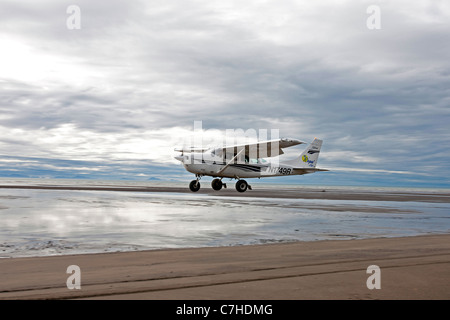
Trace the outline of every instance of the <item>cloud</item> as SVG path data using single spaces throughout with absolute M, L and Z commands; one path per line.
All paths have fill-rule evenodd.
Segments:
M 0 15 L 0 70 L 0 155 L 94 161 L 147 161 L 156 167 L 173 165 L 170 149 L 192 133 L 194 120 L 202 120 L 205 129 L 279 129 L 281 136 L 310 141 L 316 136 L 324 139 L 322 162 L 324 167 L 346 167 L 347 160 L 362 173 L 384 169 L 391 172 L 422 172 L 436 177 L 448 175 L 445 159 L 450 155 L 449 111 L 450 65 L 448 61 L 450 8 L 446 1 L 378 1 L 381 11 L 381 30 L 368 30 L 366 8 L 373 2 L 335 1 L 291 1 L 275 2 L 247 1 L 147 1 L 94 3 L 90 1 L 76 1 L 81 11 L 81 30 L 67 30 L 67 6 L 73 2 L 48 0 L 43 2 L 4 1 Z
M 415 175 L 425 175 L 427 174 L 408 171 L 396 171 L 392 170 L 376 169 L 371 169 L 351 168 L 345 168 L 333 167 L 328 170 L 337 171 L 347 172 L 368 173 L 380 173 L 385 174 L 383 173 L 392 174 Z
M 81 129 L 72 124 L 64 124 L 51 129 L 41 128 L 34 130 L 26 130 L 18 128 L 9 130 L 0 127 L 0 133 L 3 138 L 0 147 L 0 154 L 19 157 L 25 155 L 29 157 L 40 157 L 70 160 L 101 161 L 108 163 L 112 161 L 129 160 L 145 160 L 156 163 L 176 163 L 172 157 L 174 145 L 181 145 L 185 136 L 192 132 L 184 128 L 165 128 L 153 130 L 120 132 L 114 133 L 99 132 Z

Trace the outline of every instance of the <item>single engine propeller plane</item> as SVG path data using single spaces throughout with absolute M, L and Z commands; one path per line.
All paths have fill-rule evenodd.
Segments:
M 315 138 L 311 144 L 296 158 L 282 163 L 275 161 L 271 162 L 266 159 L 284 154 L 282 149 L 306 143 L 295 139 L 278 139 L 238 145 L 215 148 L 197 148 L 193 147 L 185 148 L 175 148 L 175 151 L 182 153 L 174 158 L 179 160 L 188 172 L 195 174 L 197 180 L 192 180 L 189 186 L 191 191 L 195 192 L 200 189 L 200 184 L 199 180 L 204 176 L 213 176 L 212 189 L 221 191 L 222 187 L 226 188 L 226 184 L 222 182 L 223 178 L 237 179 L 236 186 L 237 191 L 244 192 L 252 187 L 242 178 L 258 178 L 279 176 L 300 175 L 329 170 L 316 168 L 317 161 L 322 144 L 322 140 Z

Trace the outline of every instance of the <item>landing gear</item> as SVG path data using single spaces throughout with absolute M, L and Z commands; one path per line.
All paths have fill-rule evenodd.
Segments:
M 199 180 L 201 179 L 202 175 L 196 175 L 196 180 L 192 180 L 189 185 L 190 190 L 193 192 L 197 192 L 200 188 L 200 184 Z
M 238 180 L 236 184 L 236 189 L 237 191 L 242 193 L 246 191 L 247 189 L 252 190 L 251 186 L 244 180 L 242 180 L 237 177 L 235 178 L 238 179 Z M 218 191 L 222 189 L 223 188 L 227 188 L 227 184 L 222 182 L 222 178 L 216 178 L 212 180 L 211 185 L 214 190 Z M 192 180 L 189 185 L 189 187 L 192 192 L 196 192 L 200 190 L 200 184 L 199 180 L 201 179 L 202 175 L 196 175 L 196 180 Z
M 245 180 L 238 180 L 236 183 L 236 190 L 241 193 L 246 191 L 248 187 L 251 191 L 251 188 Z
M 220 180 L 222 179 L 215 178 L 217 179 L 213 179 L 211 185 L 214 190 L 218 191 L 222 189 L 223 185 L 222 181 Z
M 192 180 L 189 185 L 190 190 L 193 192 L 197 192 L 200 188 L 200 182 L 197 180 Z

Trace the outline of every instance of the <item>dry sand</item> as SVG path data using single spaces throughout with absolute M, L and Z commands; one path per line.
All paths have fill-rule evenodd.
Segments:
M 4 259 L 0 259 L 0 299 L 70 299 L 77 298 L 100 299 L 314 299 L 450 299 L 450 234 L 396 238 L 303 242 L 263 245 L 228 247 L 162 250 L 135 252 Z M 66 270 L 69 265 L 78 265 L 81 270 L 81 289 L 69 290 L 66 285 L 67 277 Z M 369 276 L 366 271 L 370 265 L 378 265 L 381 271 L 381 289 L 368 289 L 366 283 Z

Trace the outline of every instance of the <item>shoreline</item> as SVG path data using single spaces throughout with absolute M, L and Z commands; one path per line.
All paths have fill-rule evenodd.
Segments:
M 125 252 L 0 259 L 0 299 L 180 299 L 259 299 L 263 300 L 342 299 L 450 299 L 450 234 L 431 235 L 353 240 L 331 240 L 219 247 L 165 249 Z M 69 290 L 66 286 L 67 277 L 66 270 L 69 265 L 79 265 L 81 272 L 81 290 Z M 378 265 L 381 271 L 381 290 L 369 290 L 366 285 L 368 275 L 365 270 L 371 265 Z
M 211 190 L 209 184 L 194 194 L 186 187 L 143 186 L 119 186 L 65 186 L 43 185 L 0 185 L 0 189 L 20 189 L 43 190 L 89 191 L 131 192 L 140 192 L 144 193 L 148 192 L 169 193 L 178 193 L 200 195 L 227 196 L 239 197 L 274 198 L 301 199 L 338 200 L 346 200 L 383 201 L 431 202 L 450 203 L 450 192 L 441 192 L 425 193 L 421 191 L 414 192 L 410 191 L 404 192 L 387 192 L 360 190 L 341 190 L 321 188 L 298 189 L 286 187 L 278 189 L 269 189 L 261 186 L 259 189 L 255 188 L 244 193 L 238 193 L 230 184 L 229 188 L 218 191 Z

